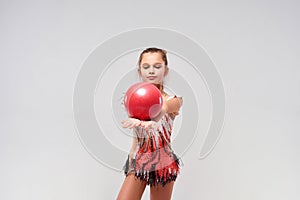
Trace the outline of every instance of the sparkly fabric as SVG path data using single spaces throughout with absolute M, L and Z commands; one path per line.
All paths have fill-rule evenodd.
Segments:
M 126 176 L 130 173 L 134 173 L 136 177 L 142 180 L 146 181 L 147 185 L 153 186 L 154 185 L 160 184 L 163 186 L 167 183 L 171 181 L 175 181 L 180 171 L 179 166 L 181 165 L 181 161 L 179 159 L 173 151 L 171 147 L 171 135 L 172 131 L 173 123 L 175 116 L 171 114 L 166 113 L 160 120 L 157 125 L 159 125 L 157 129 L 151 129 L 147 130 L 143 128 L 138 126 L 133 129 L 137 140 L 137 145 L 133 148 L 129 154 L 123 169 Z

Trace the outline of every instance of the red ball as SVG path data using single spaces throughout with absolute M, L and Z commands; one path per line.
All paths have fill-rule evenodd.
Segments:
M 127 112 L 130 117 L 136 118 L 142 120 L 149 120 L 157 116 L 160 112 L 162 107 L 163 101 L 161 93 L 159 89 L 154 85 L 151 83 L 141 82 L 133 85 L 128 89 L 125 95 L 124 100 L 124 104 Z

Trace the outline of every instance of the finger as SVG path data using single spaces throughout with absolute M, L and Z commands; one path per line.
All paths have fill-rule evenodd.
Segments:
M 141 127 L 145 127 L 145 122 L 141 122 L 140 125 Z
M 141 124 L 142 127 L 147 127 L 147 122 L 144 122 L 142 123 Z
M 132 128 L 136 125 L 134 123 L 130 123 L 128 127 L 131 128 Z
M 124 128 L 128 128 L 129 127 L 131 123 L 128 121 L 126 121 L 122 124 Z
M 129 126 L 127 124 L 123 124 L 122 126 L 123 128 L 127 128 Z
M 121 121 L 122 124 L 125 124 L 129 122 L 126 120 Z

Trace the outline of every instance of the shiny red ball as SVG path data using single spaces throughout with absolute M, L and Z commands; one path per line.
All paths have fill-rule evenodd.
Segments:
M 130 117 L 136 118 L 142 120 L 149 120 L 157 116 L 160 112 L 162 107 L 163 101 L 162 96 L 160 91 L 156 86 L 151 83 L 141 82 L 140 82 L 131 86 L 127 91 L 124 98 L 124 104 L 127 112 Z

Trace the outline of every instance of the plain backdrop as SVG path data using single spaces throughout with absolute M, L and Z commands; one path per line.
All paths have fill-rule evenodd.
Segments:
M 174 188 L 173 199 L 210 200 L 278 200 L 282 199 L 295 200 L 300 199 L 300 135 L 300 63 L 298 57 L 300 50 L 299 36 L 300 2 L 295 0 L 213 1 L 57 1 L 39 1 L 1 0 L 0 5 L 0 85 L 1 89 L 0 110 L 0 199 L 7 200 L 84 200 L 115 199 L 124 178 L 123 174 L 101 165 L 83 147 L 77 134 L 73 117 L 72 102 L 73 88 L 82 64 L 88 56 L 98 45 L 117 34 L 137 28 L 150 27 L 164 28 L 177 31 L 186 35 L 201 44 L 215 64 L 222 78 L 226 94 L 226 119 L 221 138 L 211 154 L 203 160 L 198 160 L 199 147 L 193 145 L 183 158 L 185 164 Z M 149 187 L 144 194 L 143 200 L 149 199 Z

